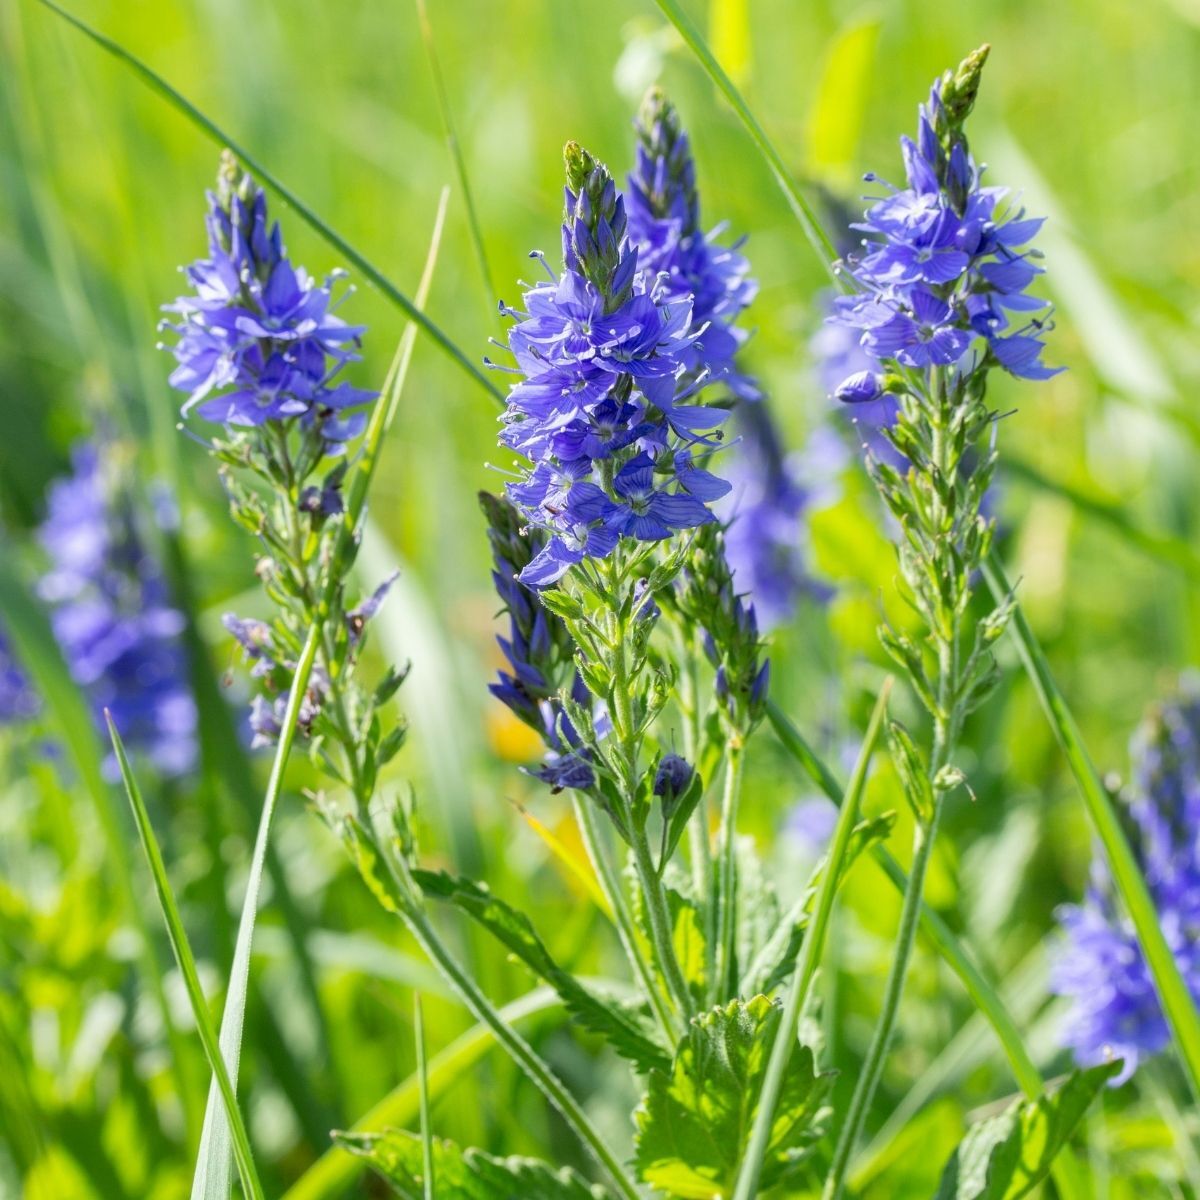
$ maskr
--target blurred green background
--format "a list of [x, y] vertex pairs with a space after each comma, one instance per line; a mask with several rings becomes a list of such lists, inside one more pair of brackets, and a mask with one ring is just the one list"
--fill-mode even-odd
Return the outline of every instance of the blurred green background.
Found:
[[[1042, 241], [1058, 325], [1047, 358], [1071, 369], [1044, 385], [996, 384], [1002, 450], [1017, 466], [1001, 477], [1005, 556], [1098, 763], [1120, 773], [1142, 707], [1197, 656], [1200, 386], [1200, 195], [1195, 114], [1200, 106], [1200, 4], [1195, 0], [1012, 0], [1006, 3], [711, 1], [688, 6], [799, 178], [853, 199], [863, 170], [899, 175], [897, 146], [935, 75], [984, 40], [994, 47], [971, 130], [976, 156], [1049, 222]], [[576, 138], [622, 175], [634, 156], [630, 118], [649, 83], [665, 85], [693, 135], [705, 220], [744, 234], [760, 287], [747, 354], [795, 448], [836, 415], [816, 386], [807, 349], [827, 278], [742, 128], [650, 0], [435, 0], [429, 14], [495, 283], [485, 284], [472, 244], [413, 4], [305, 0], [76, 0], [73, 10], [151, 65], [243, 143], [408, 294], [415, 289], [442, 185], [455, 188], [429, 313], [475, 361], [501, 331], [495, 300], [515, 300], [530, 248], [557, 250], [562, 142]], [[182, 576], [218, 682], [235, 662], [219, 614], [252, 605], [252, 545], [230, 522], [205, 452], [177, 432], [168, 356], [156, 349], [159, 308], [181, 289], [177, 268], [203, 251], [203, 192], [215, 176], [217, 148], [124, 69], [34, 0], [5, 0], [0, 16], [0, 569], [31, 573], [40, 561], [26, 538], [74, 439], [102, 423], [118, 434], [140, 487], [166, 482], [182, 504]], [[163, 1198], [186, 1195], [194, 1149], [130, 940], [122, 898], [89, 801], [51, 761], [0, 739], [0, 1195]], [[380, 620], [375, 651], [414, 663], [401, 698], [414, 732], [396, 767], [420, 800], [429, 858], [453, 863], [529, 909], [563, 961], [592, 974], [612, 967], [614, 946], [514, 800], [571, 843], [570, 808], [517, 773], [531, 748], [484, 690], [496, 660], [486, 546], [474, 492], [494, 488], [496, 409], [487, 395], [423, 337], [371, 504], [377, 531], [361, 560], [371, 583], [399, 562], [403, 580]], [[431, 1054], [471, 1023], [370, 898], [304, 800], [300, 766], [275, 833], [321, 1008], [310, 1005], [276, 896], [266, 900], [242, 1070], [253, 1135], [273, 1194], [282, 1194], [327, 1147], [325, 1129], [350, 1126], [413, 1071], [410, 989], [425, 992]], [[967, 732], [977, 800], [953, 806], [929, 897], [955, 919], [1012, 998], [1048, 1075], [1065, 1068], [1043, 982], [1054, 905], [1081, 895], [1091, 854], [1084, 814], [1027, 685], [1017, 670]], [[884, 669], [873, 631], [893, 570], [873, 499], [855, 466], [810, 528], [814, 571], [837, 589], [830, 605], [808, 604], [775, 639], [774, 694], [833, 759], [853, 739]], [[922, 952], [874, 1126], [917, 1085], [921, 1115], [898, 1139], [886, 1128], [858, 1179], [865, 1197], [927, 1196], [967, 1117], [1013, 1090], [1000, 1056], [952, 980]], [[150, 795], [192, 937], [220, 994], [255, 815], [211, 760], [197, 783]], [[1171, 1126], [1176, 1079], [1165, 1063], [1094, 1111], [1082, 1149], [1098, 1197], [1193, 1195]], [[838, 958], [825, 977], [827, 1058], [852, 1080], [881, 990], [897, 899], [866, 865], [847, 889]], [[436, 1131], [494, 1149], [576, 1161], [577, 1150], [535, 1093], [500, 1057], [484, 1054], [446, 1079], [433, 1113]], [[800, 851], [783, 822], [806, 789], [765, 730], [757, 740], [744, 818], [771, 870], [787, 881]], [[635, 1096], [604, 1091], [625, 1076], [549, 1009], [523, 1026], [623, 1145]], [[382, 294], [361, 285], [342, 311], [370, 328], [355, 383], [379, 386], [404, 322]], [[526, 993], [530, 978], [464, 929], [453, 935], [498, 1000]], [[342, 264], [325, 242], [275, 200], [291, 255], [317, 275]], [[302, 1195], [373, 1194], [362, 1181]], [[187, 1068], [201, 1097], [203, 1059], [195, 1045]], [[157, 922], [140, 857], [133, 882]], [[897, 803], [886, 771], [870, 803]], [[167, 987], [186, 1023], [181, 985]]]

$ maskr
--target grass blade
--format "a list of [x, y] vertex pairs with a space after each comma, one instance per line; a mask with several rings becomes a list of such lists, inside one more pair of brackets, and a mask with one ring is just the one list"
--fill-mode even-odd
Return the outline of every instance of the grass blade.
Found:
[[176, 1076], [176, 1086], [189, 1130], [194, 1132], [198, 1119], [184, 1043], [172, 1017], [163, 982], [167, 963], [160, 951], [132, 886], [132, 862], [119, 812], [103, 770], [103, 758], [89, 705], [73, 681], [42, 606], [21, 582], [15, 569], [0, 570], [0, 610], [4, 615], [5, 629], [18, 660], [45, 703], [54, 728], [84, 788], [94, 802], [109, 861], [113, 866], [127, 915], [136, 930], [141, 950], [142, 968], [166, 1032]]
[[735, 111], [769, 167], [813, 250], [837, 286], [842, 287], [843, 283], [831, 265], [839, 256], [811, 206], [788, 170], [782, 158], [749, 108], [738, 89], [717, 60], [700, 33], [677, 0], [655, 0], [659, 8], [670, 21], [696, 56], [704, 70]]
[[158, 94], [220, 146], [229, 148], [250, 171], [282, 197], [298, 215], [415, 323], [423, 328], [438, 347], [480, 386], [500, 402], [502, 395], [480, 368], [423, 312], [421, 299], [411, 300], [374, 265], [321, 218], [267, 167], [150, 67], [125, 48], [51, 0], [39, 1], [133, 71], [151, 90]]
[[416, 0], [418, 20], [429, 64], [436, 97], [448, 147], [463, 196], [470, 231], [489, 305], [494, 306], [498, 294], [493, 282], [483, 240], [481, 226], [455, 125], [443, 74], [438, 56], [425, 0]]
[[1131, 520], [1119, 506], [1087, 495], [1074, 488], [1051, 479], [1026, 462], [1006, 456], [1002, 468], [1005, 473], [1066, 501], [1079, 511], [1106, 525], [1121, 537], [1133, 548], [1153, 559], [1178, 569], [1191, 578], [1200, 578], [1200, 554], [1184, 540], [1142, 529]]
[[[147, 811], [116, 726], [106, 709], [105, 715], [109, 732], [154, 884], [175, 957], [180, 969], [206, 1056], [213, 1071], [226, 1119], [232, 1132], [232, 1148], [244, 1192], [255, 1200], [263, 1200], [264, 1194], [255, 1166], [246, 1128], [237, 1104], [234, 1087], [218, 1044], [218, 1038], [199, 979], [194, 958]], [[213, 1200], [227, 1200], [228, 1186], [221, 1191], [211, 1191], [205, 1194]]]
[[419, 1125], [422, 1142], [423, 1162], [423, 1182], [424, 1200], [434, 1200], [434, 1170], [432, 1136], [429, 1117], [430, 1105], [421, 996], [419, 992], [414, 992], [414, 1031], [416, 1046], [418, 1093], [419, 1097]]
[[842, 29], [830, 44], [825, 54], [819, 83], [808, 117], [809, 161], [814, 172], [840, 181], [849, 181], [853, 176], [871, 82], [875, 69], [881, 22], [879, 17], [855, 18]]
[[[283, 1196], [281, 1200], [333, 1200], [346, 1194], [367, 1168], [367, 1161], [334, 1144]], [[427, 1075], [431, 1101], [438, 1099], [469, 1074], [471, 1070], [496, 1043], [492, 1029], [479, 1022], [429, 1061]], [[415, 1074], [399, 1085], [368, 1112], [354, 1126], [352, 1132], [373, 1132], [390, 1126], [409, 1127], [419, 1115], [419, 1081]], [[530, 992], [499, 1009], [499, 1015], [507, 1025], [560, 1006], [560, 1000], [551, 989], [543, 987]]]
[[[1022, 662], [1078, 785], [1094, 829], [1103, 846], [1112, 877], [1135, 928], [1194, 1097], [1200, 1101], [1200, 1015], [1164, 935], [1152, 897], [1109, 794], [1089, 756], [1076, 723], [1054, 681], [1044, 655], [1019, 606], [1013, 608], [1012, 625]], [[995, 555], [984, 562], [983, 573], [997, 602], [1007, 600], [1013, 592]]]
[[757, 1195], [762, 1163], [771, 1137], [776, 1109], [786, 1067], [794, 1049], [799, 1021], [807, 1003], [810, 988], [822, 953], [844, 860], [850, 844], [870, 763], [880, 731], [894, 679], [888, 676], [880, 690], [841, 808], [815, 901], [812, 919], [803, 941], [799, 961], [794, 972], [779, 1027], [776, 1032], [745, 1158], [739, 1170], [732, 1200], [751, 1200]]
[[[1025, 1045], [1020, 1032], [1002, 999], [944, 920], [926, 904], [922, 904], [920, 915], [922, 928], [939, 955], [959, 979], [971, 1000], [992, 1027], [1009, 1063], [1017, 1084], [1030, 1100], [1043, 1094], [1044, 1082]], [[829, 799], [839, 805], [843, 794], [834, 776], [819, 758], [784, 712], [773, 701], [768, 701], [768, 718], [782, 745]], [[1087, 1196], [1073, 1160], [1059, 1155], [1053, 1167], [1054, 1179], [1063, 1200], [1085, 1200]], [[907, 874], [885, 847], [877, 845], [871, 848], [871, 853], [897, 891], [903, 896], [907, 885]]]
[[[248, 985], [252, 941], [270, 828], [320, 640], [321, 624], [318, 620], [310, 629], [294, 675], [260, 817], [237, 934], [233, 963], [220, 1029], [219, 1044], [230, 1083], [236, 1088]], [[236, 1156], [236, 1141], [231, 1139], [230, 1127], [224, 1117], [224, 1102], [219, 1075], [215, 1075], [210, 1088], [191, 1195], [192, 1200], [225, 1200], [229, 1196], [231, 1155]]]

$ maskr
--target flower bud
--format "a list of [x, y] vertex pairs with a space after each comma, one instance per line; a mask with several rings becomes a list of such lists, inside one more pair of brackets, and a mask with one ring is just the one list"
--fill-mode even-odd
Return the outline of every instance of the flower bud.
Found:
[[682, 757], [672, 753], [664, 756], [660, 761], [656, 770], [653, 785], [653, 794], [661, 798], [665, 809], [669, 809], [677, 798], [685, 792], [691, 781], [694, 772], [692, 766]]

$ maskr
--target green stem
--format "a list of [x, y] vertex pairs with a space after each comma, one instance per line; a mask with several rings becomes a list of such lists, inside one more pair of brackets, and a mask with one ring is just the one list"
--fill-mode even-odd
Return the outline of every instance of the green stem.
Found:
[[882, 1071], [898, 1012], [921, 910], [923, 886], [933, 847], [942, 802], [940, 793], [935, 796], [933, 812], [927, 824], [918, 823], [914, 835], [914, 858], [903, 901], [894, 957], [887, 982], [881, 1013], [838, 1140], [822, 1194], [822, 1200], [836, 1200], [841, 1195], [846, 1171]]
[[[607, 1174], [621, 1196], [629, 1200], [640, 1200], [637, 1189], [618, 1160], [577, 1102], [551, 1068], [521, 1036], [508, 1024], [444, 945], [417, 902], [409, 898], [400, 908], [400, 913], [415, 939], [475, 1017], [490, 1029], [497, 1042], [547, 1098]], [[402, 859], [392, 849], [390, 841], [383, 840], [385, 862], [398, 883], [401, 895], [410, 898], [418, 896], [418, 889]]]
[[849, 847], [870, 762], [881, 728], [893, 680], [889, 675], [880, 691], [843, 802], [815, 902], [812, 921], [806, 933], [779, 1025], [774, 1038], [748, 1146], [736, 1183], [732, 1200], [753, 1200], [757, 1193], [762, 1164], [769, 1145], [785, 1072], [795, 1047], [800, 1018], [806, 1006], [827, 933], [844, 860]]
[[719, 876], [717, 895], [717, 946], [716, 965], [713, 979], [714, 1001], [727, 999], [737, 992], [736, 965], [737, 900], [736, 839], [744, 750], [740, 735], [735, 733], [730, 738], [727, 752], [725, 781], [718, 838]]
[[628, 900], [606, 848], [603, 844], [593, 808], [589, 801], [573, 793], [573, 805], [583, 841], [600, 886], [612, 912], [622, 946], [670, 1047], [675, 1047], [683, 1033], [682, 1022], [674, 1017], [642, 949], [639, 935]]
[[678, 1013], [685, 1022], [690, 1017], [694, 1004], [675, 951], [672, 924], [665, 889], [655, 866], [644, 831], [638, 830], [634, 834], [632, 847], [635, 867], [641, 887], [656, 960]]
[[[1020, 656], [1044, 711], [1076, 779], [1094, 829], [1103, 846], [1114, 882], [1128, 911], [1151, 973], [1194, 1097], [1200, 1101], [1200, 1015], [1161, 928], [1156, 907], [1112, 801], [1088, 753], [1075, 720], [1058, 689], [1042, 651], [1019, 606], [1013, 606], [1012, 623]], [[1014, 593], [996, 557], [991, 556], [983, 563], [983, 574], [998, 602], [1004, 602]]]
[[[1045, 1083], [1025, 1045], [1018, 1027], [1002, 999], [942, 917], [922, 903], [920, 913], [922, 929], [937, 953], [958, 978], [970, 1000], [991, 1027], [1007, 1059], [1017, 1084], [1028, 1098], [1036, 1100], [1045, 1091]], [[791, 721], [775, 702], [768, 700], [767, 715], [781, 743], [809, 777], [832, 802], [840, 803], [843, 792], [834, 775], [815, 753]], [[1059, 1154], [1052, 1169], [1056, 1185], [1063, 1200], [1086, 1200], [1086, 1192], [1072, 1160]], [[870, 853], [895, 889], [903, 895], [908, 890], [908, 875], [884, 846], [875, 845]]]
[[666, 894], [648, 845], [644, 825], [635, 818], [635, 799], [639, 786], [638, 763], [639, 754], [638, 733], [633, 705], [633, 682], [630, 677], [626, 649], [628, 630], [619, 606], [624, 579], [620, 552], [610, 557], [609, 578], [612, 595], [617, 598], [617, 610], [611, 614], [612, 671], [611, 710], [614, 737], [620, 750], [623, 779], [621, 785], [625, 810], [624, 821], [630, 832], [633, 855], [656, 964], [665, 982], [668, 994], [680, 1017], [686, 1022], [692, 1008], [692, 1000], [675, 951], [672, 928]]

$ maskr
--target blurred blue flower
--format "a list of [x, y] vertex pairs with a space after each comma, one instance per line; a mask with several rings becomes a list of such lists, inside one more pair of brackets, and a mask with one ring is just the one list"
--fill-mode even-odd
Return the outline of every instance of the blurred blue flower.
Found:
[[2, 630], [0, 630], [0, 724], [13, 724], [35, 716], [40, 708], [40, 701], [24, 672], [14, 659]]
[[[965, 372], [993, 364], [1023, 378], [1046, 379], [1058, 371], [1041, 363], [1042, 338], [1048, 326], [1042, 317], [1013, 330], [1012, 314], [1040, 312], [1048, 303], [1025, 292], [1042, 271], [1029, 245], [1043, 221], [1025, 217], [1003, 188], [982, 186], [982, 169], [976, 167], [947, 115], [943, 95], [944, 80], [938, 80], [920, 111], [918, 140], [901, 139], [907, 188], [893, 188], [867, 210], [863, 222], [853, 227], [867, 234], [862, 253], [847, 256], [844, 267], [860, 288], [855, 294], [833, 298], [830, 322], [848, 329], [868, 356], [877, 363], [921, 369], [940, 364]], [[847, 376], [862, 369], [859, 363], [848, 364]]]
[[759, 391], [751, 378], [736, 370], [735, 357], [749, 335], [733, 324], [757, 294], [757, 283], [749, 277], [749, 263], [739, 251], [740, 241], [727, 248], [716, 241], [724, 224], [706, 234], [700, 226], [699, 202], [689, 141], [674, 107], [656, 87], [647, 94], [635, 125], [638, 136], [636, 168], [629, 178], [629, 238], [638, 251], [638, 268], [648, 279], [663, 276], [663, 295], [670, 300], [690, 301], [696, 338], [679, 354], [689, 374], [724, 382], [738, 399], [755, 399]]
[[807, 514], [815, 507], [830, 502], [835, 495], [837, 475], [846, 462], [846, 451], [832, 430], [817, 429], [802, 452], [786, 454], [765, 399], [743, 403], [737, 410], [739, 438], [727, 454], [725, 472], [733, 488], [718, 511], [728, 523], [725, 538], [726, 554], [738, 592], [748, 596], [764, 631], [789, 619], [803, 594], [825, 600], [830, 591], [812, 578], [809, 564]]
[[[52, 628], [74, 680], [89, 698], [100, 730], [104, 728], [103, 713], [107, 708], [129, 749], [145, 755], [164, 776], [179, 776], [191, 771], [196, 759], [196, 707], [187, 685], [187, 662], [182, 640], [184, 618], [171, 604], [161, 571], [142, 543], [131, 498], [117, 484], [114, 471], [94, 444], [79, 444], [72, 453], [73, 473], [52, 485], [39, 539], [49, 558], [49, 568], [39, 583], [39, 594], [49, 607]], [[108, 769], [115, 772], [115, 762], [110, 757]]]
[[[1186, 680], [1178, 695], [1151, 712], [1132, 742], [1133, 773], [1127, 808], [1130, 837], [1159, 914], [1160, 924], [1195, 1001], [1200, 999], [1200, 679]], [[1127, 1080], [1141, 1060], [1165, 1048], [1172, 1038], [1131, 921], [1118, 908], [1114, 889], [1104, 861], [1098, 856], [1093, 866], [1091, 882], [1083, 904], [1064, 906], [1057, 914], [1064, 933], [1052, 970], [1051, 989], [1072, 1001], [1065, 1039], [1080, 1062], [1088, 1065], [1120, 1057], [1125, 1068], [1115, 1082]]]
[[344, 366], [358, 357], [355, 351], [362, 331], [333, 314], [333, 276], [321, 285], [287, 259], [278, 224], [269, 225], [265, 193], [228, 158], [223, 161], [217, 191], [208, 193], [208, 256], [184, 269], [192, 291], [164, 309], [179, 318], [163, 325], [180, 336], [172, 351], [178, 363], [169, 380], [174, 387], [189, 394], [182, 411], [230, 427], [250, 427], [297, 418], [306, 429], [317, 427], [331, 454], [364, 429], [366, 418], [360, 409], [377, 395], [334, 380]]

